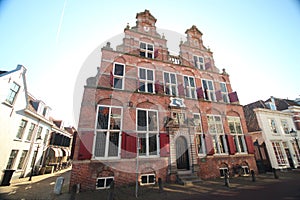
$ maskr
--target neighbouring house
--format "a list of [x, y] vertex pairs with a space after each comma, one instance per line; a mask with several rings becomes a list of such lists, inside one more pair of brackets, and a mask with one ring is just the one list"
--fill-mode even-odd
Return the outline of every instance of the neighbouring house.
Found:
[[97, 75], [87, 79], [82, 100], [80, 115], [70, 182], [70, 187], [79, 183], [81, 190], [91, 190], [107, 188], [113, 180], [116, 185], [131, 184], [137, 182], [141, 185], [155, 184], [159, 178], [163, 181], [176, 182], [184, 181], [184, 175], [204, 179], [216, 177], [225, 177], [227, 173], [231, 175], [249, 175], [250, 171], [257, 171], [252, 140], [248, 133], [243, 108], [239, 103], [237, 93], [233, 91], [230, 83], [229, 76], [224, 69], [220, 72], [214, 63], [213, 54], [209, 49], [203, 45], [202, 34], [195, 25], [185, 31], [187, 36], [185, 41], [178, 42], [180, 50], [179, 55], [170, 55], [167, 45], [167, 40], [163, 34], [158, 33], [155, 26], [156, 20], [149, 11], [144, 11], [136, 14], [136, 26], [131, 28], [128, 24], [124, 30], [123, 43], [113, 49], [109, 41], [101, 50], [102, 56]]
[[[272, 97], [265, 101], [260, 100], [244, 106], [244, 111], [248, 129], [254, 143], [255, 151], [255, 158], [259, 172], [273, 171], [271, 169], [277, 169], [298, 168], [300, 165], [299, 142], [299, 136], [297, 136], [298, 130], [297, 124], [299, 117], [289, 111], [296, 109], [294, 108], [298, 106], [296, 102], [289, 101]], [[285, 103], [289, 102], [291, 105]]]
[[[63, 165], [63, 161], [68, 162], [69, 160], [72, 137], [73, 135], [61, 127], [56, 127], [55, 122], [50, 116], [51, 108], [42, 101], [37, 99], [27, 91], [26, 74], [26, 68], [19, 64], [16, 69], [11, 71], [1, 71], [0, 74], [0, 128], [1, 126], [0, 136], [2, 143], [0, 150], [1, 154], [0, 161], [0, 179], [2, 183], [6, 171], [13, 171], [12, 178], [14, 179], [31, 175], [36, 175], [40, 173], [43, 166], [45, 168], [47, 164], [44, 160], [47, 149], [52, 148], [52, 144], [49, 140], [53, 134], [57, 132], [67, 135], [68, 139], [61, 143], [60, 149], [64, 149], [61, 156], [64, 160], [60, 163]], [[44, 174], [47, 171], [42, 170]]]

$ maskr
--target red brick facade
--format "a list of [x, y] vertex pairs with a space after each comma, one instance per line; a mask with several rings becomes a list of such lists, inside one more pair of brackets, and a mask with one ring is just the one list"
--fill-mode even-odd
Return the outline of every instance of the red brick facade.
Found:
[[[154, 138], [147, 138], [147, 152], [156, 154], [152, 156], [143, 156], [138, 159], [138, 169], [139, 177], [144, 174], [155, 174], [156, 181], [159, 177], [164, 181], [175, 181], [179, 166], [178, 161], [179, 157], [188, 163], [185, 170], [192, 171], [204, 179], [220, 176], [219, 166], [227, 166], [230, 172], [237, 165], [247, 165], [250, 170], [257, 171], [253, 153], [253, 144], [243, 135], [243, 150], [238, 151], [228, 124], [228, 117], [234, 117], [239, 119], [242, 133], [246, 135], [247, 131], [243, 108], [238, 102], [236, 94], [232, 90], [228, 74], [224, 70], [221, 74], [214, 64], [212, 52], [202, 45], [202, 33], [194, 26], [186, 31], [188, 41], [180, 43], [180, 56], [172, 56], [168, 53], [167, 40], [156, 32], [155, 24], [156, 20], [147, 10], [137, 14], [137, 25], [131, 28], [127, 26], [124, 31], [125, 35], [122, 45], [118, 46], [116, 50], [111, 49], [109, 44], [102, 48], [101, 65], [96, 76], [88, 79], [83, 96], [78, 131], [78, 137], [74, 157], [70, 185], [81, 183], [81, 190], [95, 190], [96, 178], [113, 176], [115, 181], [116, 185], [135, 183], [136, 178], [137, 152], [137, 141], [141, 142], [142, 139], [136, 139], [138, 130], [137, 125], [141, 119], [137, 119], [137, 113], [139, 109], [147, 111], [148, 119], [142, 118], [149, 123], [155, 119], [150, 117], [150, 111], [157, 112], [158, 139], [154, 143], [158, 148], [151, 146], [150, 141]], [[121, 129], [119, 133], [119, 153], [117, 159], [98, 159], [94, 154], [96, 147], [101, 149], [101, 144], [96, 144], [97, 127], [99, 122], [97, 110], [100, 105], [117, 107], [122, 109]], [[224, 137], [219, 143], [224, 152], [219, 153], [209, 132], [208, 116], [220, 116]], [[200, 115], [202, 140], [205, 140], [205, 152], [198, 153], [196, 137], [195, 113]], [[141, 81], [140, 68], [152, 71], [154, 76], [148, 85], [148, 92], [141, 92]], [[166, 73], [173, 74], [176, 79], [176, 96], [167, 95]], [[114, 74], [115, 62], [125, 66], [122, 78], [122, 89], [114, 89], [117, 78], [121, 78]], [[186, 158], [179, 155], [179, 140], [186, 144]], [[202, 68], [196, 68], [194, 54], [204, 59]], [[208, 86], [204, 86], [203, 79], [212, 81], [213, 89], [211, 94], [208, 90]], [[146, 57], [141, 51], [141, 42], [152, 46], [146, 46]], [[183, 121], [179, 123], [173, 116], [184, 116]], [[226, 86], [226, 91], [221, 87], [221, 83]], [[183, 105], [175, 104], [179, 101], [183, 101]], [[156, 152], [150, 152], [149, 148], [154, 148]], [[147, 50], [151, 55], [147, 59]], [[173, 103], [171, 97], [175, 99]]]

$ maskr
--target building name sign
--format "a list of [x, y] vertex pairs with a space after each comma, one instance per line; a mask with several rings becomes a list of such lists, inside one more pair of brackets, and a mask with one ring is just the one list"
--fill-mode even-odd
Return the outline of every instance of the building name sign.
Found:
[[186, 107], [184, 103], [184, 99], [178, 98], [170, 97], [170, 104], [168, 105], [175, 107], [179, 107], [183, 108]]

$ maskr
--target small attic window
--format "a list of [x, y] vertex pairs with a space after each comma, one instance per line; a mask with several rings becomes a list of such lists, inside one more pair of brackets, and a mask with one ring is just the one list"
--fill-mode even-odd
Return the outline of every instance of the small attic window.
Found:
[[267, 109], [268, 108], [271, 110], [277, 110], [276, 107], [276, 105], [272, 102], [266, 102]]

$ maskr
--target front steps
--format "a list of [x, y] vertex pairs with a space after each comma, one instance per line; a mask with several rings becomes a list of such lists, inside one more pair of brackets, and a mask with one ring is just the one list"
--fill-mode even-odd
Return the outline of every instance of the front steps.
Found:
[[186, 186], [193, 185], [194, 183], [198, 183], [202, 181], [197, 175], [190, 170], [185, 170], [187, 171], [178, 171], [177, 174], [177, 178], [176, 182], [179, 184]]

